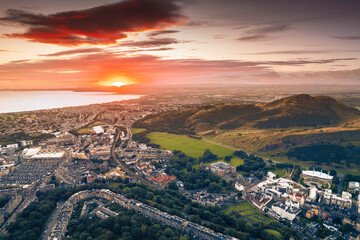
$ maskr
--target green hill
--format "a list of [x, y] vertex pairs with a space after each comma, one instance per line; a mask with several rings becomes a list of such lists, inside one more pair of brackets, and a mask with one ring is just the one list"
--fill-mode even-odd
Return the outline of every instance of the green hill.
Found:
[[359, 110], [339, 102], [331, 97], [323, 96], [314, 97], [304, 94], [291, 96], [268, 103], [258, 104], [220, 104], [201, 106], [166, 112], [149, 116], [136, 122], [133, 127], [144, 128], [153, 131], [159, 131], [175, 133], [192, 134], [214, 129], [230, 130], [244, 126], [261, 129], [298, 127], [317, 126], [336, 126], [348, 120], [358, 118], [360, 114]]

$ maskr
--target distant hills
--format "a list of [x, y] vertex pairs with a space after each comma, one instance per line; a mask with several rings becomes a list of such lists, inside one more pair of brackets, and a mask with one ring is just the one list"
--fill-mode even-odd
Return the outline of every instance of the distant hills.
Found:
[[170, 111], [154, 115], [149, 116], [136, 122], [134, 127], [139, 127], [146, 128], [152, 131], [163, 131], [175, 133], [192, 134], [198, 132], [216, 129], [228, 130], [243, 127], [263, 129], [299, 127], [322, 126], [337, 126], [349, 120], [359, 118], [360, 114], [359, 110], [344, 104], [328, 96], [319, 96], [313, 97], [306, 94], [301, 94], [288, 97], [267, 103], [255, 104], [219, 104], [193, 107], [174, 111]]

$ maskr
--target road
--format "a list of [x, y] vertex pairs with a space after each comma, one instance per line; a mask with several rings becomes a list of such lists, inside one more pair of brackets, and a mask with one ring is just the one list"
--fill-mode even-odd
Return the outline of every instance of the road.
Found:
[[40, 239], [43, 240], [47, 240], [51, 232], [51, 231], [55, 226], [57, 222], [58, 217], [61, 211], [61, 209], [65, 202], [63, 201], [61, 201], [57, 203], [56, 210], [54, 211], [46, 228]]

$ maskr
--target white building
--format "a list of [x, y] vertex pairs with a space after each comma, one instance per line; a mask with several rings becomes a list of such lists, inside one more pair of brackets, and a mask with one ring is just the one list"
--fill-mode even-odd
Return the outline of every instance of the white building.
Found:
[[17, 143], [15, 144], [11, 144], [7, 145], [7, 148], [12, 149], [17, 149], [19, 146]]
[[41, 149], [41, 147], [36, 147], [34, 148], [25, 148], [22, 153], [23, 153], [24, 157], [29, 158], [30, 158], [35, 155], [39, 153]]
[[330, 175], [319, 171], [307, 170], [309, 171], [302, 171], [302, 174], [306, 175], [310, 177], [312, 177], [328, 180], [332, 180], [333, 178], [334, 177]]
[[350, 181], [348, 185], [348, 191], [353, 192], [351, 193], [359, 192], [360, 190], [360, 184], [359, 182], [351, 181]]
[[309, 200], [311, 201], [315, 201], [317, 196], [318, 189], [316, 187], [312, 187], [309, 192]]
[[309, 170], [305, 171], [302, 171], [300, 177], [305, 179], [305, 181], [317, 183], [324, 185], [326, 185], [326, 184], [330, 187], [332, 183], [333, 178], [334, 177], [330, 175], [321, 171]]
[[31, 159], [59, 159], [64, 157], [65, 153], [64, 151], [59, 151], [61, 152], [45, 152], [36, 154], [31, 157]]
[[293, 193], [293, 186], [294, 182], [291, 180], [283, 178], [276, 179], [272, 180], [268, 178], [268, 179], [258, 184], [258, 190], [264, 193], [268, 193], [275, 197], [281, 197], [286, 198], [292, 191]]
[[267, 174], [267, 179], [271, 180], [275, 180], [276, 178], [276, 174], [273, 173], [269, 171]]
[[235, 184], [235, 189], [241, 192], [244, 190], [244, 186], [237, 182]]
[[330, 204], [337, 205], [341, 207], [351, 208], [352, 204], [352, 196], [350, 193], [343, 191], [341, 196], [335, 195], [337, 194], [332, 194], [332, 190], [330, 189], [326, 189], [325, 192], [324, 196], [325, 202], [326, 204]]
[[104, 129], [100, 126], [94, 126], [93, 129], [96, 134], [100, 134], [104, 133]]
[[280, 218], [286, 219], [290, 221], [293, 221], [298, 214], [299, 214], [301, 210], [298, 206], [298, 202], [296, 205], [294, 202], [290, 201], [286, 201], [284, 205], [282, 202], [278, 202], [274, 204], [273, 204], [271, 209], [277, 214], [278, 214]]

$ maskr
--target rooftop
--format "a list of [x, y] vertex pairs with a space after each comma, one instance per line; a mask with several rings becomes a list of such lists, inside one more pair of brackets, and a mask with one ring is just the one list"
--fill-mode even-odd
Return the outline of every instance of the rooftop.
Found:
[[332, 180], [333, 178], [334, 177], [330, 175], [319, 171], [309, 170], [307, 171], [302, 171], [302, 173], [308, 176], [324, 179], [328, 180]]

